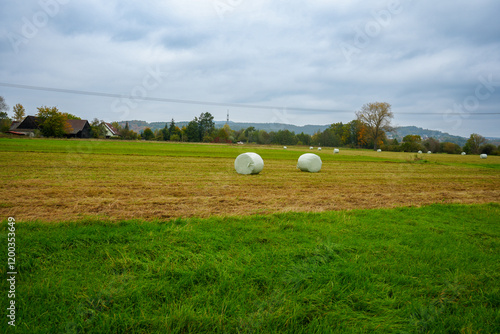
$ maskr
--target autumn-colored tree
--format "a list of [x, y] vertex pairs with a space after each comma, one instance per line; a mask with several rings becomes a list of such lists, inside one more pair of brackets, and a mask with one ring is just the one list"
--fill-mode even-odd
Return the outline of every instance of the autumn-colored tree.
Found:
[[440, 143], [440, 151], [450, 154], [458, 154], [462, 151], [460, 146], [457, 144], [449, 142], [442, 142], [444, 143]]
[[66, 134], [71, 132], [72, 130], [71, 126], [67, 122], [68, 119], [66, 114], [60, 113], [56, 107], [52, 107], [50, 108], [45, 106], [43, 107], [39, 107], [37, 116], [41, 132], [43, 136], [48, 137], [62, 137]]
[[234, 132], [227, 123], [223, 127], [215, 131], [214, 137], [213, 141], [216, 142], [226, 143], [230, 143], [234, 141]]
[[184, 142], [188, 141], [189, 138], [187, 132], [187, 126], [183, 126], [180, 130], [180, 138], [182, 142]]
[[384, 102], [375, 102], [363, 105], [360, 111], [356, 112], [357, 119], [365, 125], [367, 130], [368, 139], [372, 140], [374, 145], [374, 149], [376, 150], [382, 137], [384, 132], [392, 131], [391, 120], [394, 116], [391, 110], [391, 104]]
[[14, 119], [16, 121], [22, 121], [25, 117], [25, 109], [22, 105], [18, 103], [13, 107]]
[[361, 126], [357, 135], [357, 146], [359, 147], [363, 147], [367, 144], [368, 140], [368, 132], [367, 127], [363, 124]]
[[75, 115], [68, 113], [64, 113], [64, 114], [68, 120], [81, 120], [81, 118]]

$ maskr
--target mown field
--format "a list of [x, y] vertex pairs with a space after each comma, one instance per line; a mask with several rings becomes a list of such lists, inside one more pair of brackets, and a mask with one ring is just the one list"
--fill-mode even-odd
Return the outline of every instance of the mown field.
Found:
[[[344, 150], [334, 156], [330, 147], [318, 152], [324, 162], [320, 174], [303, 173], [295, 168], [298, 157], [310, 149], [302, 147], [276, 147], [139, 142], [24, 139], [0, 139], [0, 213], [1, 277], [7, 277], [7, 217], [16, 217], [16, 328], [7, 325], [6, 311], [1, 311], [0, 332], [45, 333], [500, 333], [500, 157], [456, 156]], [[232, 164], [238, 154], [249, 151], [260, 153], [266, 164], [260, 175], [237, 175]], [[9, 291], [7, 279], [1, 279], [0, 290]], [[0, 300], [2, 310], [7, 310], [6, 292]]]
[[[0, 176], [7, 181], [0, 184], [0, 216], [14, 215], [23, 220], [64, 221], [98, 217], [107, 220], [194, 217], [259, 214], [295, 211], [319, 212], [331, 210], [410, 206], [417, 206], [435, 203], [459, 203], [463, 204], [500, 202], [500, 156], [490, 156], [485, 161], [476, 156], [414, 154], [387, 152], [378, 153], [366, 150], [341, 150], [340, 155], [333, 155], [331, 148], [315, 151], [323, 160], [322, 172], [313, 174], [299, 171], [296, 167], [298, 157], [310, 149], [303, 147], [290, 148], [284, 151], [281, 147], [104, 141], [0, 139]], [[242, 176], [234, 171], [234, 160], [238, 154], [249, 151], [259, 153], [265, 161], [264, 171], [258, 175]]]

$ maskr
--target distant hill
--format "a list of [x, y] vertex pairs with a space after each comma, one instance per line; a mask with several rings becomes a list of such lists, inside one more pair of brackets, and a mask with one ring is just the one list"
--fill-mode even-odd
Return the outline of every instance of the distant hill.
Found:
[[[231, 120], [228, 124], [232, 130], [236, 130], [245, 129], [252, 126], [258, 130], [264, 130], [268, 132], [288, 129], [298, 134], [302, 132], [306, 134], [312, 135], [318, 131], [323, 131], [329, 127], [329, 125], [312, 125], [298, 126], [289, 124], [275, 123], [249, 123], [231, 122]], [[154, 122], [148, 123], [144, 121], [134, 120], [124, 121], [118, 122], [123, 128], [128, 121], [129, 125], [129, 128], [138, 133], [142, 132], [147, 127], [154, 131], [157, 129], [164, 129], [166, 122]], [[215, 121], [215, 126], [218, 128], [222, 127], [227, 123], [224, 121]], [[181, 128], [190, 122], [185, 121], [176, 122], [176, 125]]]
[[[311, 135], [319, 131], [323, 131], [331, 125], [310, 125], [298, 126], [289, 124], [277, 123], [249, 123], [229, 122], [228, 124], [232, 130], [236, 130], [245, 129], [249, 127], [253, 127], [258, 130], [264, 130], [268, 132], [275, 131], [284, 130], [288, 130], [297, 134], [303, 133]], [[227, 122], [219, 121], [215, 123], [217, 127], [222, 127]]]
[[398, 127], [395, 132], [394, 137], [400, 140], [408, 135], [418, 135], [424, 139], [431, 137], [440, 141], [441, 142], [451, 142], [459, 145], [463, 147], [468, 139], [460, 136], [451, 135], [437, 130], [429, 130], [414, 126], [405, 126], [403, 127]]
[[[312, 135], [319, 131], [323, 131], [331, 125], [312, 125], [298, 126], [289, 124], [277, 123], [254, 123], [232, 122], [230, 120], [229, 125], [231, 129], [236, 130], [245, 129], [249, 127], [253, 127], [258, 130], [264, 130], [268, 132], [275, 131], [284, 130], [286, 129], [297, 134], [304, 132], [306, 134]], [[431, 137], [443, 142], [450, 142], [455, 143], [461, 146], [464, 146], [468, 138], [452, 135], [451, 134], [435, 130], [424, 129], [416, 126], [405, 126], [401, 127], [398, 127], [392, 135], [400, 141], [404, 137], [407, 135], [418, 135], [425, 139]], [[142, 132], [147, 127], [151, 128], [153, 131], [157, 129], [164, 129], [166, 122], [153, 122], [149, 123], [144, 121], [132, 120], [128, 121], [130, 129], [138, 133]], [[215, 121], [215, 126], [218, 128], [223, 127], [226, 122], [224, 121]], [[190, 123], [186, 121], [176, 122], [177, 126], [182, 127]], [[500, 142], [500, 138], [487, 138], [492, 143]], [[118, 123], [123, 127], [125, 126], [126, 120]]]

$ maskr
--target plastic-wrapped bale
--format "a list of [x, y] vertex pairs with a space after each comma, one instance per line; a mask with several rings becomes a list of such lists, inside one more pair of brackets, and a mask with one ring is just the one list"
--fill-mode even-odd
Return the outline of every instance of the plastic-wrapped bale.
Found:
[[334, 149], [334, 154], [339, 154], [339, 149]]
[[286, 150], [287, 148], [287, 146], [282, 147]]
[[462, 152], [461, 155], [466, 155], [466, 152]]
[[378, 149], [377, 152], [382, 152], [382, 150], [380, 149]]
[[318, 151], [321, 151], [323, 149], [320, 147], [318, 147]]
[[419, 149], [418, 154], [422, 154], [422, 150], [421, 152]]
[[257, 174], [262, 171], [264, 166], [264, 162], [262, 158], [256, 153], [249, 152], [245, 153], [239, 155], [235, 160], [234, 165], [237, 173], [246, 175], [251, 174]]
[[487, 154], [480, 154], [480, 158], [482, 159], [486, 159], [487, 158]]
[[303, 171], [315, 173], [320, 171], [321, 169], [322, 163], [321, 159], [318, 155], [311, 153], [308, 153], [301, 155], [298, 160], [297, 168]]
[[311, 147], [308, 149], [313, 150], [313, 146], [309, 146]]
[[430, 151], [426, 152], [429, 154], [432, 154], [432, 152]]

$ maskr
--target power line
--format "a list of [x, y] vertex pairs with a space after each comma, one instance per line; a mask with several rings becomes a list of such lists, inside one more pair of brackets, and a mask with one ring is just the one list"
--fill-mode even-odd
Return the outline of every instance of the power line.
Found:
[[88, 91], [66, 89], [26, 85], [6, 83], [0, 83], [0, 86], [25, 89], [54, 92], [74, 94], [90, 96], [95, 96], [117, 98], [130, 98], [136, 100], [140, 100], [162, 102], [187, 104], [191, 104], [209, 106], [238, 107], [239, 108], [266, 109], [283, 109], [301, 111], [337, 112], [354, 112], [351, 110], [336, 110], [312, 108], [286, 107], [285, 108], [274, 106], [228, 103], [204, 101], [190, 100], [165, 98], [134, 96], [129, 96], [121, 94], [96, 92]]
[[[311, 111], [339, 113], [354, 112], [353, 110], [340, 110], [316, 108], [282, 107], [263, 105], [242, 104], [193, 100], [179, 99], [139, 96], [129, 96], [121, 94], [88, 91], [67, 89], [17, 84], [7, 83], [0, 82], [0, 86], [23, 89], [54, 92], [72, 94], [91, 96], [96, 96], [114, 98], [130, 98], [135, 100], [139, 100], [161, 102], [187, 104], [210, 106], [235, 107], [240, 108], [263, 109], [283, 109], [287, 110], [311, 112]], [[408, 112], [404, 113], [395, 113], [398, 115], [451, 115], [456, 114], [453, 112]], [[484, 113], [486, 112], [475, 112], [469, 114], [478, 115], [495, 115], [500, 114], [500, 112]]]

